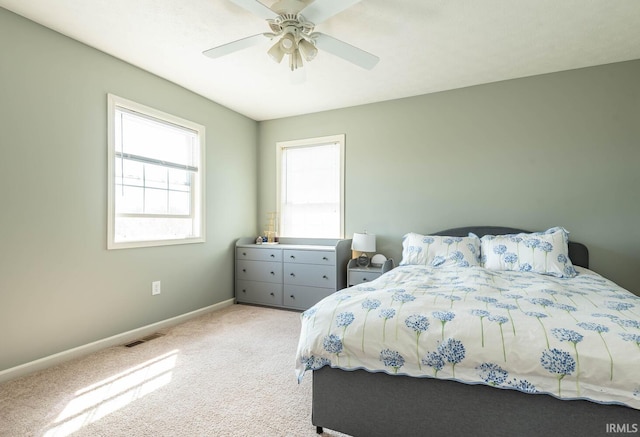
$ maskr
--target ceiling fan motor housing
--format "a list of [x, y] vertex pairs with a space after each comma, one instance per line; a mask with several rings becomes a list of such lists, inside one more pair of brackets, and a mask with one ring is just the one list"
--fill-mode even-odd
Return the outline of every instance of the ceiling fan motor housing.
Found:
[[275, 37], [289, 33], [296, 37], [296, 42], [302, 38], [309, 39], [309, 36], [315, 27], [314, 24], [307, 21], [300, 15], [283, 14], [272, 20], [268, 20], [271, 30], [275, 33]]

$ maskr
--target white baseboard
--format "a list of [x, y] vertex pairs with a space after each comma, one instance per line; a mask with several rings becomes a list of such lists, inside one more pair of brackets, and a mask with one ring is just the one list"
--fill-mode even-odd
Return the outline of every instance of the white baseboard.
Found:
[[161, 329], [170, 327], [186, 321], [190, 319], [234, 304], [235, 299], [230, 299], [225, 301], [165, 320], [148, 325], [87, 344], [29, 362], [24, 364], [0, 371], [0, 383], [71, 360], [110, 347], [125, 344], [129, 342], [154, 333]]

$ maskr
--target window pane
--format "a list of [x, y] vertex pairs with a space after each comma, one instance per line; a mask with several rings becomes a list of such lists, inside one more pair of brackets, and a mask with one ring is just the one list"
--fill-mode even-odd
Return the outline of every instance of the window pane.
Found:
[[147, 188], [144, 192], [144, 213], [149, 214], [167, 214], [168, 210], [168, 198], [166, 190], [155, 189], [151, 188]]
[[173, 239], [188, 238], [193, 236], [193, 221], [188, 218], [169, 218], [127, 217], [120, 217], [116, 223], [115, 233], [117, 242], [154, 240]]
[[189, 191], [191, 183], [191, 176], [190, 172], [181, 170], [169, 169], [169, 190], [185, 191]]
[[340, 185], [339, 170], [340, 150], [338, 145], [323, 145], [321, 146], [288, 149], [285, 153], [286, 185], [285, 202], [295, 204], [334, 202], [339, 202], [340, 196]]
[[176, 191], [169, 191], [169, 214], [186, 215], [190, 214], [190, 197], [189, 193], [182, 192]]
[[115, 182], [127, 185], [144, 186], [143, 177], [144, 174], [143, 169], [143, 164], [141, 163], [125, 159], [124, 161], [118, 158], [116, 160], [116, 177], [122, 179]]
[[190, 130], [182, 129], [172, 125], [123, 111], [121, 111], [122, 125], [122, 130], [124, 134], [118, 151], [141, 156], [151, 156], [160, 160], [180, 164], [194, 166], [196, 158], [196, 134]]
[[280, 174], [280, 235], [286, 237], [341, 238], [343, 231], [342, 191], [343, 187], [342, 175], [343, 137], [338, 140], [334, 140], [329, 143], [320, 138], [314, 145], [313, 140], [306, 140], [304, 144], [297, 144], [293, 141], [279, 146], [281, 155]]
[[144, 164], [144, 170], [145, 186], [154, 188], [167, 189], [168, 187], [168, 168], [154, 165]]
[[284, 205], [284, 212], [283, 227], [287, 229], [287, 236], [292, 237], [334, 238], [340, 234], [339, 204], [310, 204], [306, 205]]
[[116, 187], [116, 197], [115, 201], [116, 205], [116, 213], [121, 214], [134, 214], [143, 213], [143, 207], [144, 189], [139, 187], [124, 186], [118, 185]]

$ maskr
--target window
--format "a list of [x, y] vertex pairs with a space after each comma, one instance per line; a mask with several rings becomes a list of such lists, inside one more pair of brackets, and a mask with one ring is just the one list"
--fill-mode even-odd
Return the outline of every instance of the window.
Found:
[[108, 98], [108, 249], [190, 243], [204, 241], [204, 127], [199, 125], [110, 94]]
[[304, 140], [281, 142], [277, 142], [277, 158], [279, 235], [285, 237], [328, 238], [343, 238], [344, 232], [344, 155], [345, 135], [331, 136]]

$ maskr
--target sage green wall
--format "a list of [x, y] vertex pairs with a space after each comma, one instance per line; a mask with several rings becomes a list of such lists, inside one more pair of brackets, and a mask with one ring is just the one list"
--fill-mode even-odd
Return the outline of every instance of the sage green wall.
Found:
[[[238, 236], [251, 235], [256, 227], [256, 157], [257, 123], [217, 104], [137, 68], [38, 25], [0, 7], [0, 371], [33, 360], [233, 298], [233, 242]], [[106, 249], [107, 204], [107, 93], [113, 93], [206, 126], [206, 163], [207, 243], [110, 251]], [[162, 294], [151, 297], [151, 281], [162, 280]]]
[[640, 295], [640, 103], [640, 60], [514, 80], [369, 105], [263, 122], [259, 126], [259, 179], [258, 226], [263, 226], [267, 211], [275, 211], [275, 142], [341, 133], [346, 133], [346, 235], [365, 230], [376, 234], [379, 251], [400, 261], [402, 235], [410, 231], [427, 233], [451, 227], [471, 225], [500, 225], [540, 231], [559, 224], [570, 230], [572, 239], [586, 243], [590, 247], [592, 269]]

